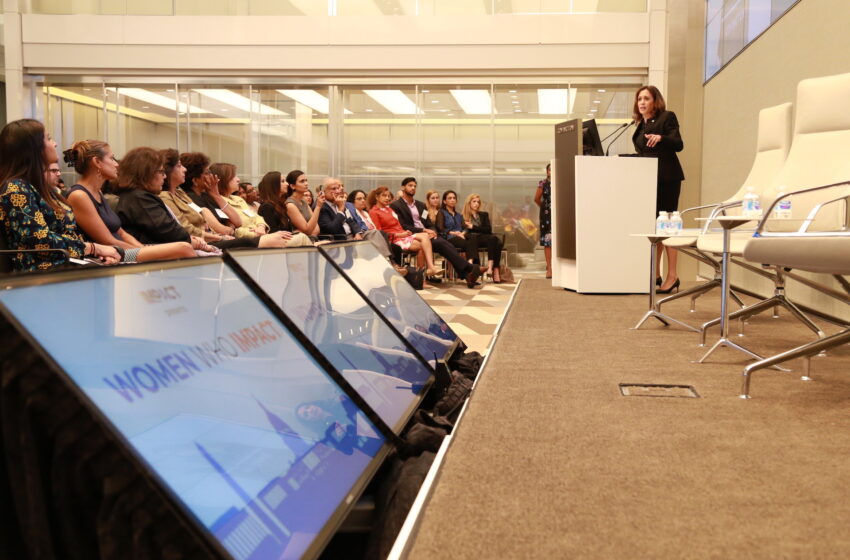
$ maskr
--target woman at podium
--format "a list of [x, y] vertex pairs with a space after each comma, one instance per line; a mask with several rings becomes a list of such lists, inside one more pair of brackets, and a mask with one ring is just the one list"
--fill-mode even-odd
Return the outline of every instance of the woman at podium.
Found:
[[[671, 212], [678, 210], [678, 200], [684, 174], [676, 153], [684, 149], [676, 116], [672, 111], [667, 111], [664, 99], [660, 91], [654, 85], [642, 86], [636, 93], [632, 116], [637, 126], [632, 138], [635, 149], [639, 156], [658, 158], [657, 177], [656, 217], [660, 211]], [[680, 283], [677, 273], [677, 249], [659, 244], [656, 274], [657, 293], [669, 293], [674, 289], [678, 289]], [[662, 248], [666, 248], [668, 265], [666, 277], [662, 280], [660, 272]]]

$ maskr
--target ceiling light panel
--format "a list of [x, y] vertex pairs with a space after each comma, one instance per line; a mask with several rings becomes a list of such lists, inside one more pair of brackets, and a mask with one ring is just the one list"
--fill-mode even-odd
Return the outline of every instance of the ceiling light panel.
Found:
[[362, 91], [393, 114], [400, 115], [413, 115], [421, 112], [412, 100], [400, 90], [364, 90]]
[[[328, 115], [329, 111], [329, 99], [325, 96], [313, 90], [301, 89], [290, 89], [288, 90], [278, 89], [277, 92], [294, 100], [322, 114]], [[353, 114], [348, 109], [344, 109], [344, 114]]]
[[564, 88], [560, 89], [537, 89], [538, 99], [538, 112], [541, 114], [556, 114], [560, 115], [572, 113], [575, 103], [577, 88]]
[[450, 90], [450, 92], [466, 114], [473, 115], [490, 115], [492, 108], [492, 102], [489, 90]]
[[107, 90], [113, 92], [145, 102], [152, 105], [183, 113], [197, 114], [206, 113], [210, 112], [195, 106], [189, 105], [184, 102], [177, 103], [174, 99], [140, 88], [122, 88], [106, 87]]
[[290, 116], [285, 112], [272, 107], [252, 100], [244, 96], [226, 89], [195, 89], [194, 91], [204, 96], [239, 109], [245, 112], [251, 112], [266, 116]]

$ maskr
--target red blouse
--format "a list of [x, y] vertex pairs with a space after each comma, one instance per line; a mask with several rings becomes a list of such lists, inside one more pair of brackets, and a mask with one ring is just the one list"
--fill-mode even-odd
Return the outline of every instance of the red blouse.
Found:
[[405, 231], [400, 224], [394, 211], [388, 207], [380, 208], [376, 205], [370, 209], [369, 214], [376, 227], [381, 230], [391, 234], [398, 234]]

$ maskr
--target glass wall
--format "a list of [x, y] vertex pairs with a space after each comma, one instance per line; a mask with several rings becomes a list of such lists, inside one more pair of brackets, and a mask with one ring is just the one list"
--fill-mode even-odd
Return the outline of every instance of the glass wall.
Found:
[[617, 12], [644, 12], [647, 8], [647, 0], [405, 0], [387, 1], [383, 0], [30, 0], [30, 13], [45, 14], [157, 15], [271, 15], [294, 16], [362, 16], [387, 15], [426, 16], [457, 16], [514, 14], [555, 14]]
[[[136, 146], [206, 152], [213, 162], [235, 163], [242, 179], [257, 183], [267, 171], [305, 170], [314, 186], [327, 174], [341, 177], [349, 190], [370, 190], [383, 184], [397, 191], [404, 176], [417, 177], [422, 198], [427, 190], [454, 190], [461, 201], [474, 192], [482, 197], [497, 229], [522, 229], [533, 242], [518, 248], [532, 249], [538, 212], [532, 201], [538, 181], [545, 176], [544, 167], [554, 154], [554, 125], [572, 117], [595, 118], [605, 147], [613, 154], [631, 152], [630, 134], [604, 139], [630, 119], [636, 83], [581, 84], [561, 83], [471, 83], [460, 85], [423, 84], [314, 86], [275, 84], [232, 84], [206, 85], [155, 83], [39, 84], [34, 116], [44, 121], [62, 151], [79, 139], [105, 139], [119, 157]], [[76, 179], [72, 169], [63, 169], [63, 178], [70, 186]]]
[[706, 0], [705, 65], [705, 81], [709, 79], [750, 43], [800, 0]]

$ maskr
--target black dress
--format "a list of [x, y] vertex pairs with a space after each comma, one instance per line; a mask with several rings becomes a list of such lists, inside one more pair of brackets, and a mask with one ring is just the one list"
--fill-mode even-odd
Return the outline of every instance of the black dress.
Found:
[[[632, 138], [633, 144], [638, 155], [645, 157], [654, 157], [658, 159], [656, 217], [660, 211], [672, 212], [678, 209], [678, 200], [681, 188], [681, 182], [684, 178], [684, 174], [676, 153], [683, 149], [683, 142], [680, 135], [679, 126], [675, 113], [671, 111], [664, 111], [646, 121], [640, 120]], [[658, 144], [651, 148], [646, 145], [646, 134], [657, 134], [662, 137]]]

